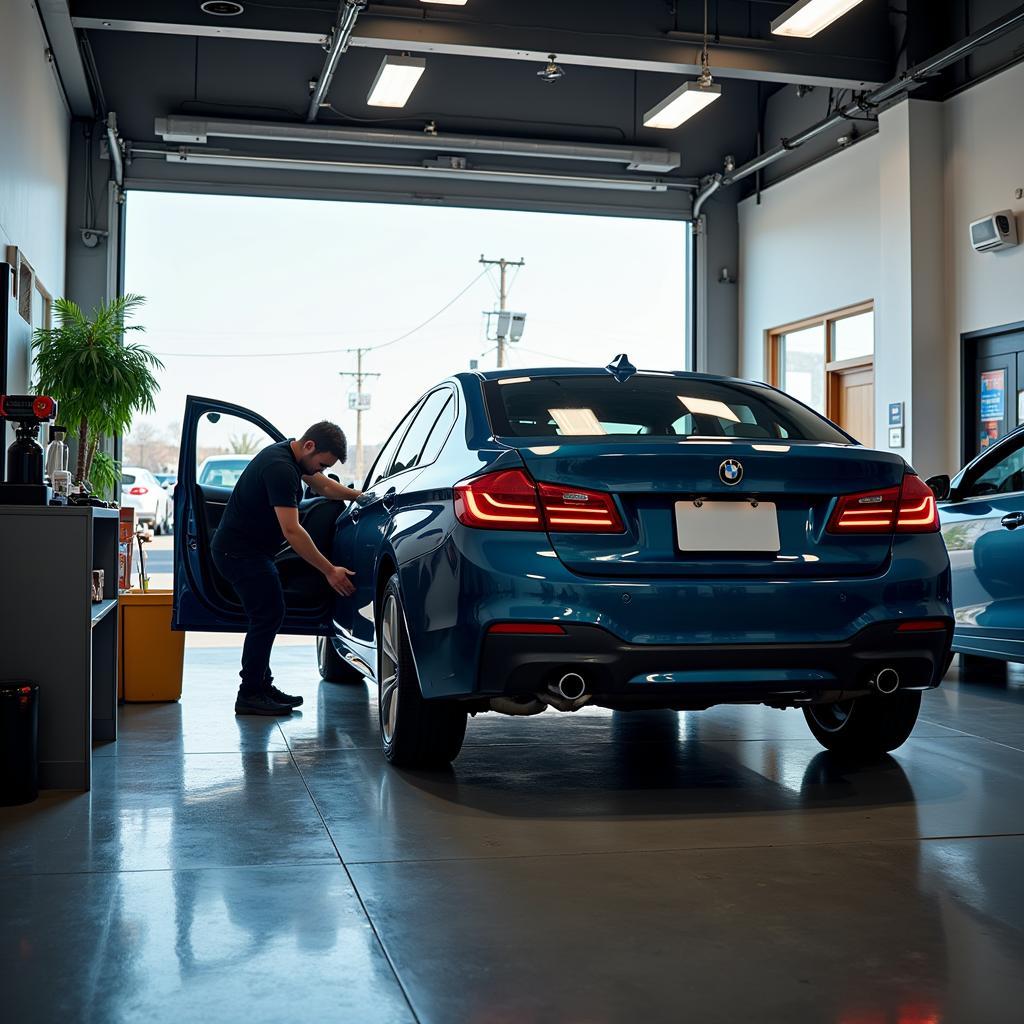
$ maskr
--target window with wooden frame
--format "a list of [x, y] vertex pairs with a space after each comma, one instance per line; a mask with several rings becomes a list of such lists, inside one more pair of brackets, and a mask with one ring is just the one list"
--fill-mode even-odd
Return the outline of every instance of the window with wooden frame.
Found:
[[864, 444], [873, 444], [873, 418], [874, 306], [870, 301], [767, 331], [767, 365], [769, 382], [823, 414], [846, 429]]

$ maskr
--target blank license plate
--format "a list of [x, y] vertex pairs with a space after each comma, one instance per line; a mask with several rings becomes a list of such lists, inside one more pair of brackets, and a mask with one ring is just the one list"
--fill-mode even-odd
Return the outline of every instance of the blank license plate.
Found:
[[776, 504], [770, 502], [760, 502], [755, 506], [745, 501], [709, 501], [698, 506], [692, 501], [675, 502], [675, 513], [678, 548], [683, 552], [722, 552], [731, 553], [744, 552], [779, 553], [780, 545]]

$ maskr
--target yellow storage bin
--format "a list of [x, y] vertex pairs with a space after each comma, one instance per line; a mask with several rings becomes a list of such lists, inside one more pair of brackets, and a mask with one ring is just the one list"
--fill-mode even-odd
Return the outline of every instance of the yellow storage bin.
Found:
[[171, 630], [172, 590], [151, 590], [122, 593], [119, 598], [120, 635], [119, 696], [127, 702], [170, 702], [181, 699], [185, 632]]

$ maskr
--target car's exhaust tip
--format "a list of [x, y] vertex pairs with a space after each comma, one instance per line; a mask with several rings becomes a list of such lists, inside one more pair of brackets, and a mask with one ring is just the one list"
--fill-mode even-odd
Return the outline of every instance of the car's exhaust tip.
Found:
[[559, 696], [567, 700], [574, 701], [582, 697], [586, 692], [586, 684], [583, 676], [576, 672], [565, 672], [558, 680], [554, 687]]
[[878, 672], [873, 681], [873, 685], [878, 693], [886, 695], [896, 692], [900, 685], [900, 674], [893, 668], [889, 667], [885, 667]]

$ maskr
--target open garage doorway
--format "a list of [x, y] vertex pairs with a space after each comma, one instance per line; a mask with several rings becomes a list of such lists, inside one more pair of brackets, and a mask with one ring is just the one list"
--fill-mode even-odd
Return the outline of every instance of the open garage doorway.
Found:
[[[137, 421], [123, 445], [124, 464], [158, 473], [176, 469], [182, 411], [187, 393], [219, 398], [257, 411], [289, 434], [325, 416], [340, 422], [352, 445], [346, 473], [354, 479], [366, 470], [400, 417], [429, 386], [456, 372], [497, 366], [500, 331], [507, 330], [503, 356], [507, 367], [604, 365], [622, 351], [640, 368], [685, 369], [687, 223], [679, 221], [330, 201], [133, 191], [127, 197], [125, 290], [147, 297], [139, 320], [147, 327], [147, 341], [165, 363], [156, 411]], [[243, 425], [223, 421], [200, 440], [201, 456], [244, 454], [260, 441]], [[503, 270], [507, 311], [525, 314], [525, 322], [499, 327]], [[355, 447], [360, 417], [362, 452]]]

